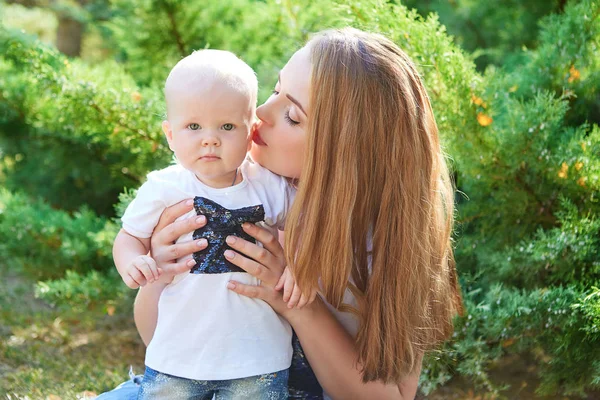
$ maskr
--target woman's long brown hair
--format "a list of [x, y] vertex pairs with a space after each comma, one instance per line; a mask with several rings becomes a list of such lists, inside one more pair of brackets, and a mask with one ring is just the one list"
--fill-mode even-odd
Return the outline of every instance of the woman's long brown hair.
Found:
[[[349, 28], [321, 33], [310, 41], [312, 72], [306, 156], [297, 195], [288, 220], [286, 235], [286, 255], [299, 285], [304, 291], [319, 284], [326, 300], [339, 309], [356, 313], [360, 319], [356, 344], [364, 381], [398, 382], [417, 368], [423, 353], [453, 333], [452, 318], [458, 312], [462, 312], [462, 303], [455, 270], [451, 238], [454, 212], [453, 188], [438, 136], [438, 131], [428, 96], [417, 71], [410, 58], [391, 41], [381, 36]], [[346, 289], [351, 290], [358, 300], [357, 310], [341, 303]]]

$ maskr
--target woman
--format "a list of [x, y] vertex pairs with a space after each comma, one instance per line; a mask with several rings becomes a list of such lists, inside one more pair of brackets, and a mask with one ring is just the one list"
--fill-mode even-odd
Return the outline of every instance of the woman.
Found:
[[[413, 399], [416, 393], [423, 353], [451, 335], [453, 317], [462, 307], [454, 266], [451, 239], [453, 215], [453, 193], [429, 99], [412, 61], [393, 43], [382, 36], [349, 29], [319, 33], [284, 66], [272, 96], [256, 110], [260, 122], [251, 151], [252, 158], [274, 172], [298, 181], [298, 193], [286, 224], [285, 253], [274, 236], [254, 225], [244, 229], [263, 244], [264, 248], [238, 238], [228, 242], [234, 251], [227, 255], [230, 261], [261, 280], [261, 286], [252, 287], [231, 281], [229, 288], [239, 294], [263, 299], [290, 322], [305, 353], [297, 352], [290, 374], [290, 398], [321, 398], [321, 388], [330, 398]], [[191, 268], [186, 257], [177, 264], [173, 261], [200, 249], [196, 243], [173, 244], [176, 238], [203, 225], [204, 219], [173, 221], [192, 207], [182, 202], [165, 211], [152, 239], [152, 255], [163, 270], [185, 272]], [[158, 292], [148, 285], [139, 291], [135, 306], [136, 325], [147, 344], [155, 329]], [[305, 306], [307, 299], [291, 299], [302, 307], [288, 308], [282, 293], [274, 288], [288, 263], [304, 293], [318, 285], [323, 298]]]

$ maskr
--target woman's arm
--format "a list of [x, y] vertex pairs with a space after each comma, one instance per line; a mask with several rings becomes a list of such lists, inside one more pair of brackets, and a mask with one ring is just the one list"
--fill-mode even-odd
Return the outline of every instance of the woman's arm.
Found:
[[285, 316], [295, 330], [306, 356], [322, 387], [333, 399], [414, 399], [417, 389], [420, 372], [420, 366], [415, 374], [404, 379], [399, 385], [393, 384], [386, 384], [378, 381], [366, 383], [362, 383], [362, 374], [356, 362], [357, 356], [353, 339], [344, 328], [331, 313], [322, 300], [319, 299], [312, 304], [302, 309], [292, 309]]
[[157, 324], [158, 306], [158, 302], [163, 289], [167, 285], [164, 283], [156, 282], [139, 288], [134, 304], [134, 318], [137, 330], [145, 345], [148, 346], [153, 336]]

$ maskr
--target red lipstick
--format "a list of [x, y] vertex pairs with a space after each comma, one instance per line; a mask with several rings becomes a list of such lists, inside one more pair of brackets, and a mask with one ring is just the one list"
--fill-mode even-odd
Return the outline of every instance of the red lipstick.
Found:
[[266, 146], [266, 144], [262, 139], [259, 133], [258, 128], [255, 128], [252, 135], [252, 139], [255, 144], [262, 146]]

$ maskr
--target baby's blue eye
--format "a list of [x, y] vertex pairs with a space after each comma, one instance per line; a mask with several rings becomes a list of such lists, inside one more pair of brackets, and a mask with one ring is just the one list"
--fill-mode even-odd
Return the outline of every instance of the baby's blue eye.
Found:
[[235, 128], [233, 124], [227, 123], [222, 126], [222, 129], [226, 131], [230, 131], [234, 129]]
[[189, 124], [188, 128], [191, 130], [199, 130], [201, 128], [199, 124], [195, 123], [190, 123], [192, 124]]

